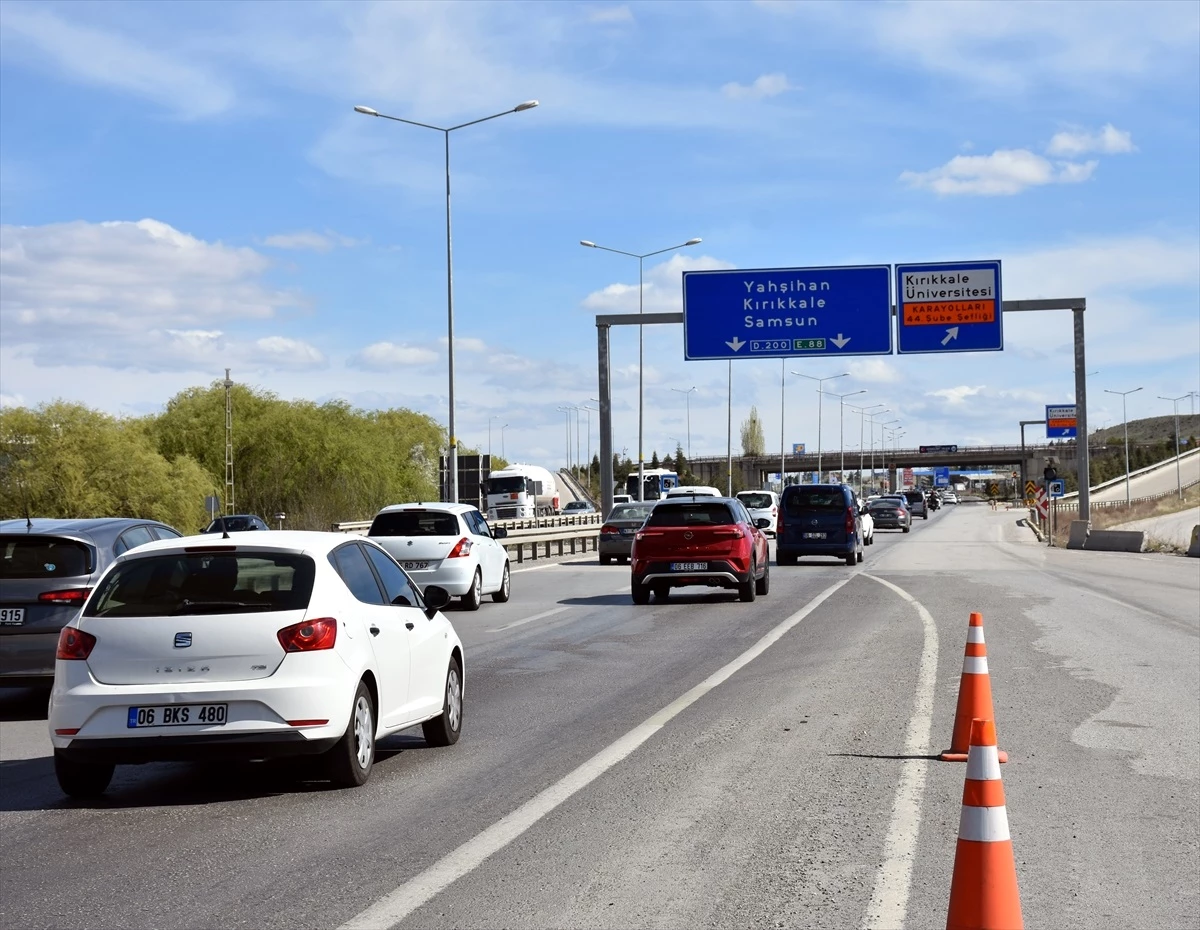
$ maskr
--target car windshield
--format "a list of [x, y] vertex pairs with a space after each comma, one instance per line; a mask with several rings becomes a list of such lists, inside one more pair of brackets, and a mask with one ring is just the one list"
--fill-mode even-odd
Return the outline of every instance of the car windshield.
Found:
[[492, 477], [487, 480], [487, 494], [506, 494], [526, 491], [525, 476], [512, 476]]
[[618, 506], [614, 508], [610, 515], [610, 520], [619, 521], [644, 521], [654, 508], [651, 506], [630, 504]]
[[377, 514], [368, 532], [368, 536], [454, 536], [460, 533], [457, 515], [438, 511], [420, 510], [406, 510]]
[[81, 543], [71, 540], [41, 536], [0, 536], [0, 579], [47, 579], [84, 576], [90, 573], [89, 549]]
[[731, 525], [735, 521], [728, 505], [721, 503], [683, 503], [660, 504], [654, 507], [646, 524], [648, 526], [665, 527]]
[[841, 488], [834, 487], [830, 488], [812, 487], [792, 490], [786, 495], [785, 504], [787, 514], [791, 516], [810, 511], [840, 511], [846, 508], [845, 496]]
[[132, 559], [120, 564], [107, 575], [89, 602], [84, 615], [98, 617], [125, 617], [172, 616], [261, 611], [303, 610], [308, 606], [314, 582], [315, 567], [312, 559], [305, 555], [271, 552], [240, 552], [236, 553], [187, 552]]
[[736, 496], [747, 508], [756, 509], [769, 509], [773, 503], [770, 493], [743, 493]]
[[585, 502], [579, 501], [572, 501], [567, 504], [565, 510], [584, 510], [589, 509], [590, 505]]

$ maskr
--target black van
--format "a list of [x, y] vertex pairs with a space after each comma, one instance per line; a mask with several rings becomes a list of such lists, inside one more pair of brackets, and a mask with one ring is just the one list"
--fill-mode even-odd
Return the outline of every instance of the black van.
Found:
[[863, 561], [863, 535], [861, 517], [853, 489], [843, 484], [819, 484], [815, 485], [790, 485], [785, 488], [779, 505], [776, 548], [778, 565], [792, 565], [802, 556], [815, 555], [833, 556], [844, 559], [848, 566]]

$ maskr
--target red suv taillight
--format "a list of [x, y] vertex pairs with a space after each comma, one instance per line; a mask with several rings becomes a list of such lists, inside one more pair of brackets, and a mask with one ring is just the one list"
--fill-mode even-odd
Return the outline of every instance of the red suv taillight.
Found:
[[82, 630], [68, 626], [62, 629], [59, 636], [56, 653], [56, 659], [67, 660], [86, 660], [97, 642], [96, 637]]
[[853, 536], [856, 531], [855, 510], [851, 507], [847, 507], [845, 514], [845, 531], [848, 538]]
[[335, 618], [326, 617], [303, 622], [278, 630], [277, 637], [285, 652], [294, 652], [324, 650], [333, 648], [336, 642], [337, 622]]
[[81, 606], [87, 598], [91, 588], [73, 588], [39, 593], [38, 597], [39, 603], [65, 604], [77, 606]]
[[467, 537], [460, 539], [450, 552], [446, 558], [466, 557], [470, 554], [472, 547], [472, 543]]
[[611, 525], [605, 524], [600, 529], [600, 535], [615, 535], [620, 533], [619, 528]]

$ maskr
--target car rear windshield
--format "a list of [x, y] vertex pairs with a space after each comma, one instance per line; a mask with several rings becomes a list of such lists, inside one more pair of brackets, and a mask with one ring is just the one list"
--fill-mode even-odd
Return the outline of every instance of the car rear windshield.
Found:
[[893, 500], [884, 499], [875, 501], [869, 503], [868, 509], [873, 510], [898, 510], [900, 507], [900, 502]]
[[773, 504], [771, 495], [767, 493], [745, 493], [737, 495], [739, 499], [747, 508], [754, 509], [769, 509]]
[[85, 616], [104, 617], [137, 617], [296, 610], [307, 608], [312, 592], [315, 570], [313, 560], [307, 556], [289, 553], [248, 551], [235, 553], [188, 553], [142, 557], [122, 563], [106, 576], [86, 607]]
[[924, 502], [924, 495], [920, 492], [906, 492], [904, 495], [905, 499], [913, 503]]
[[614, 508], [610, 515], [610, 520], [623, 521], [644, 521], [653, 509], [653, 505], [622, 505]]
[[841, 488], [831, 488], [812, 487], [788, 490], [784, 503], [785, 509], [788, 516], [792, 516], [813, 511], [843, 511], [847, 506], [844, 493]]
[[257, 529], [257, 524], [253, 518], [245, 516], [232, 516], [214, 520], [205, 532], [237, 532], [252, 531]]
[[460, 531], [457, 515], [437, 511], [417, 510], [407, 510], [377, 514], [368, 532], [368, 536], [451, 536], [458, 535]]
[[0, 536], [0, 579], [50, 579], [85, 576], [91, 572], [90, 550], [83, 544], [72, 540], [43, 536], [22, 536]]
[[654, 507], [646, 524], [647, 526], [664, 527], [728, 525], [736, 523], [728, 505], [720, 503], [690, 502], [681, 504], [671, 503], [660, 503]]

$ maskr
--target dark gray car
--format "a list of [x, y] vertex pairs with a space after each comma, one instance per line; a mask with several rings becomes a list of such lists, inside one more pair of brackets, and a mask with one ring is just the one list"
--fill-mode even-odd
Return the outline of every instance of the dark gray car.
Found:
[[599, 560], [601, 564], [609, 564], [614, 557], [623, 565], [629, 560], [636, 531], [644, 524], [656, 502], [635, 502], [615, 506], [600, 531], [598, 546]]
[[93, 585], [112, 561], [127, 550], [157, 539], [179, 538], [182, 534], [171, 527], [154, 521], [125, 518], [81, 519], [77, 520], [36, 518], [0, 521], [0, 686], [49, 686], [53, 680], [59, 631], [78, 614]]

